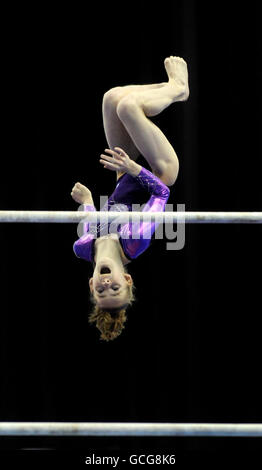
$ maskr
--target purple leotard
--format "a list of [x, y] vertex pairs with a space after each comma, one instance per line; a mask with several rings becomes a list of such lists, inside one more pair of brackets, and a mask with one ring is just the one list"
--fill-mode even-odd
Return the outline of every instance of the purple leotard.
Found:
[[[118, 180], [115, 190], [109, 198], [102, 211], [132, 211], [132, 204], [144, 204], [142, 212], [151, 212], [164, 211], [170, 192], [169, 188], [157, 177], [143, 167], [138, 176], [134, 177], [128, 174], [122, 175]], [[141, 222], [129, 222], [116, 225], [115, 233], [119, 235], [119, 241], [126, 257], [131, 260], [136, 258], [147, 249], [151, 242], [151, 237], [160, 223], [139, 221]], [[84, 234], [74, 243], [73, 248], [75, 254], [78, 257], [94, 263], [95, 245], [96, 238], [103, 235], [103, 229], [108, 229], [108, 224], [102, 224], [86, 223], [84, 226]], [[95, 207], [91, 205], [85, 205], [83, 210], [90, 211], [96, 211]], [[151, 196], [148, 201], [148, 192]]]

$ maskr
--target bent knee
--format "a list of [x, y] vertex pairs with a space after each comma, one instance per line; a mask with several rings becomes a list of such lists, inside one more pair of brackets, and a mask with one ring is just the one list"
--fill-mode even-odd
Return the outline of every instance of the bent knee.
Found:
[[103, 106], [112, 106], [117, 107], [117, 106], [122, 98], [123, 96], [123, 91], [122, 87], [114, 87], [106, 92], [103, 97]]
[[162, 180], [166, 186], [170, 187], [174, 185], [177, 179], [178, 173], [178, 168], [176, 171], [172, 171], [172, 172], [169, 171], [164, 174]]
[[179, 171], [179, 166], [178, 162], [172, 163], [174, 162], [170, 163], [165, 163], [155, 170], [154, 173], [165, 185], [169, 187], [173, 186], [176, 181]]
[[174, 185], [176, 181], [178, 174], [175, 175], [177, 176], [172, 175], [172, 176], [169, 174], [165, 174], [167, 175], [163, 175], [163, 177], [161, 179], [166, 186], [170, 187]]
[[139, 107], [137, 98], [135, 93], [130, 93], [121, 99], [117, 107], [117, 111], [118, 117], [122, 120], [130, 119], [131, 118], [135, 118], [137, 111], [139, 111]]

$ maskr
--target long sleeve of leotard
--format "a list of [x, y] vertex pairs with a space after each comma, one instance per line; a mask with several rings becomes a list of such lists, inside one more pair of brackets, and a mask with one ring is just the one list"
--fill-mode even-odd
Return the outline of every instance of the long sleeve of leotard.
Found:
[[[148, 248], [152, 236], [159, 224], [154, 222], [145, 222], [142, 221], [138, 222], [131, 222], [122, 226], [120, 233], [122, 243], [124, 250], [128, 256], [132, 259], [137, 257]], [[135, 177], [139, 182], [151, 195], [150, 199], [145, 205], [142, 212], [161, 212], [165, 210], [165, 206], [170, 194], [169, 188], [157, 177], [149, 171], [142, 167], [139, 175]]]
[[[75, 242], [73, 246], [73, 250], [76, 256], [87, 260], [91, 260], [92, 256], [91, 249], [92, 251], [92, 242], [94, 238], [94, 234], [89, 232], [90, 223], [83, 223], [81, 228], [80, 226], [79, 229], [82, 233], [81, 234], [82, 236]], [[94, 205], [82, 205], [81, 210], [88, 212], [92, 211], [92, 212], [96, 211], [96, 209]]]

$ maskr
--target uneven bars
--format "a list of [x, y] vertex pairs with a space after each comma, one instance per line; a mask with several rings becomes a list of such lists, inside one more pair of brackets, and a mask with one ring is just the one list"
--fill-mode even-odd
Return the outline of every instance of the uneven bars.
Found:
[[182, 212], [135, 212], [113, 212], [115, 211], [103, 212], [63, 211], [0, 211], [0, 223], [76, 223], [83, 222], [97, 223], [103, 221], [109, 223], [120, 223], [144, 221], [155, 221], [161, 223], [203, 223], [207, 224], [212, 223], [227, 224], [231, 223], [258, 224], [262, 224], [262, 212]]
[[3, 436], [97, 436], [191, 436], [204, 436], [215, 437], [219, 436], [230, 437], [262, 437], [262, 424], [247, 423], [243, 424], [217, 423], [138, 423], [132, 422], [128, 423], [94, 422], [0, 422], [0, 435]]

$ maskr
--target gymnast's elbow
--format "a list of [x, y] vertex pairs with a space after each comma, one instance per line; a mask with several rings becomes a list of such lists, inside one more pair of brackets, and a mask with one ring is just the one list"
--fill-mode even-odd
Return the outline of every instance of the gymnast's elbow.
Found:
[[166, 186], [165, 192], [161, 194], [163, 195], [166, 200], [168, 199], [170, 195], [170, 191], [169, 187]]
[[81, 258], [81, 245], [79, 244], [79, 240], [77, 240], [73, 245], [73, 251], [76, 257]]

